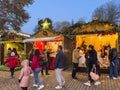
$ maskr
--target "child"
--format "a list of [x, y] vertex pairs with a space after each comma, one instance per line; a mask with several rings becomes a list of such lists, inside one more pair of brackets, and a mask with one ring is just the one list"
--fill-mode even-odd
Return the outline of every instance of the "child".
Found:
[[9, 56], [3, 64], [4, 66], [7, 62], [9, 69], [10, 67], [11, 76], [13, 79], [14, 73], [14, 69], [18, 66], [19, 66], [18, 58], [16, 57], [14, 52], [11, 52], [11, 56]]
[[28, 86], [29, 86], [30, 78], [30, 74], [32, 71], [29, 65], [29, 61], [28, 60], [24, 60], [21, 65], [24, 67], [22, 68], [20, 73], [19, 80], [20, 86], [22, 90], [27, 90]]

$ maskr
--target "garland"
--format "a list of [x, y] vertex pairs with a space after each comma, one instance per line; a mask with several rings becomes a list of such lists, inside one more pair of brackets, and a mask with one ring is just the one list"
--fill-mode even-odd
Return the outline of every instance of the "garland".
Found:
[[109, 34], [117, 32], [119, 32], [120, 30], [115, 28], [114, 29], [108, 30], [104, 31], [106, 30], [100, 30], [90, 31], [90, 32], [85, 30], [85, 31], [77, 33], [70, 34], [73, 35], [77, 35], [90, 34]]

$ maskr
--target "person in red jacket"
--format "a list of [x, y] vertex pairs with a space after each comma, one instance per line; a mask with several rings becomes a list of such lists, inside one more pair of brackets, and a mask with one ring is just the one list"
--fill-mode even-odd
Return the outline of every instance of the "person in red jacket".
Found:
[[18, 58], [16, 57], [14, 52], [11, 52], [11, 56], [9, 56], [3, 64], [3, 65], [7, 63], [8, 67], [10, 68], [11, 76], [13, 79], [14, 73], [14, 69], [19, 65]]
[[40, 65], [40, 61], [41, 59], [39, 49], [36, 49], [34, 54], [36, 55], [33, 56], [32, 63], [32, 69], [34, 73], [35, 84], [33, 84], [34, 87], [38, 87], [39, 86], [38, 90], [39, 89], [45, 88], [44, 87], [44, 86], [39, 78], [38, 74], [40, 74], [38, 73], [42, 70], [42, 66]]

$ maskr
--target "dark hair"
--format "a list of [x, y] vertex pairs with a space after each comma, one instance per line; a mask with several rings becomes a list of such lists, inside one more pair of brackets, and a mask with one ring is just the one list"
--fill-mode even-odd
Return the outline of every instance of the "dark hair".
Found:
[[110, 44], [109, 46], [108, 44], [107, 48], [111, 48]]
[[58, 49], [62, 50], [62, 46], [61, 45], [57, 47], [60, 48]]
[[12, 52], [14, 52], [17, 57], [18, 54], [16, 48], [13, 48]]
[[39, 49], [36, 49], [35, 52], [35, 57], [36, 55], [39, 60], [40, 57], [40, 53]]
[[94, 46], [93, 45], [89, 45], [89, 48], [94, 49]]
[[8, 50], [11, 50], [11, 48], [8, 48]]
[[77, 47], [77, 49], [82, 49], [79, 47]]

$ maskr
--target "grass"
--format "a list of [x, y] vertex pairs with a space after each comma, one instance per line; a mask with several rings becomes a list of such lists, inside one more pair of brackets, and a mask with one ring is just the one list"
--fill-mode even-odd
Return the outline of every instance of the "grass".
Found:
[[[5, 65], [0, 65], [0, 70], [4, 70], [8, 69], [9, 71], [9, 67]], [[17, 67], [16, 66], [15, 71], [21, 70], [22, 66], [18, 66], [20, 67]]]

